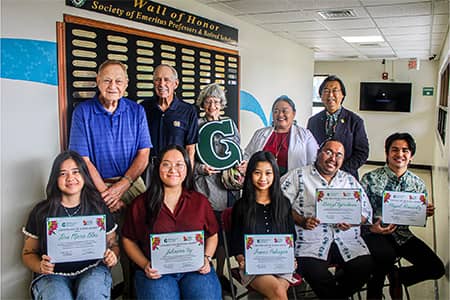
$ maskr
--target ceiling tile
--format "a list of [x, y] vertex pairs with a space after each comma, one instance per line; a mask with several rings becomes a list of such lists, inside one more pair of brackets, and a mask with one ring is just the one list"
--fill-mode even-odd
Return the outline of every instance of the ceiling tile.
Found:
[[445, 1], [434, 1], [434, 13], [437, 14], [449, 14], [449, 1], [447, 0]]
[[338, 29], [336, 30], [332, 30], [337, 34], [341, 36], [365, 36], [380, 35], [380, 31], [378, 29], [374, 28], [368, 29], [363, 28], [361, 29], [353, 29], [347, 30], [343, 29], [343, 30]]
[[[284, 38], [314, 50], [314, 59], [325, 60], [348, 60], [374, 58], [372, 57], [394, 58], [422, 57], [426, 59], [433, 53], [438, 53], [441, 49], [448, 32], [449, 14], [449, 0], [197, 0], [208, 6], [228, 14], [233, 15], [248, 23], [255, 24]], [[366, 47], [345, 42], [341, 37], [345, 36], [368, 35], [379, 35], [380, 33], [387, 41], [375, 47]], [[352, 9], [358, 17], [334, 20], [323, 20], [318, 11], [329, 9]], [[430, 15], [433, 9], [434, 18]]]
[[357, 0], [319, 0], [321, 1], [313, 0], [290, 0], [293, 6], [299, 9], [308, 10], [314, 10], [327, 8], [329, 9], [338, 8], [360, 7], [360, 2]]
[[443, 32], [447, 32], [448, 26], [449, 25], [433, 25], [432, 28], [432, 32], [434, 33]]
[[448, 14], [446, 15], [435, 15], [433, 18], [433, 24], [436, 25], [447, 25], [449, 22], [449, 16]]
[[332, 32], [323, 30], [319, 31], [299, 31], [287, 32], [290, 34], [294, 37], [297, 38], [301, 39], [301, 38], [305, 39], [312, 38], [324, 38], [337, 37], [337, 35]]
[[237, 1], [232, 1], [224, 3], [229, 7], [238, 11], [242, 14], [254, 13], [277, 12], [283, 12], [288, 11], [293, 9], [288, 0], [279, 0], [275, 1], [271, 0], [241, 0]]
[[413, 17], [397, 17], [379, 18], [375, 18], [375, 23], [381, 28], [389, 27], [414, 26], [419, 26], [430, 25], [431, 23], [431, 16], [417, 16]]
[[420, 34], [429, 33], [431, 28], [431, 26], [413, 26], [415, 27], [408, 26], [404, 26], [402, 27], [391, 27], [381, 28], [382, 33], [386, 36], [407, 34], [411, 35], [412, 31], [415, 34]]
[[354, 19], [350, 20], [343, 20], [327, 21], [323, 21], [323, 25], [324, 24], [331, 30], [348, 29], [369, 28], [375, 28], [375, 24], [369, 19]]
[[[373, 6], [391, 4], [398, 4], [411, 3], [424, 2], [423, 0], [361, 0], [362, 4], [366, 6]], [[428, 1], [427, 1], [426, 2], [430, 2]]]
[[374, 17], [382, 17], [415, 16], [426, 15], [431, 14], [431, 2], [425, 2], [423, 3], [406, 4], [398, 5], [391, 5], [381, 6], [367, 7], [369, 14]]
[[324, 30], [326, 29], [323, 25], [318, 22], [312, 21], [308, 21], [304, 22], [298, 22], [286, 23], [268, 24], [264, 24], [260, 26], [264, 28], [265, 28], [270, 31], [301, 31], [320, 30]]
[[306, 14], [300, 11], [291, 11], [291, 12], [269, 13], [252, 14], [251, 17], [256, 20], [258, 24], [279, 23], [293, 22], [304, 21], [312, 21], [315, 19], [310, 17], [310, 14]]
[[408, 41], [420, 41], [429, 40], [430, 35], [428, 34], [415, 34], [413, 35], [410, 34], [406, 35], [398, 35], [386, 36], [387, 41], [391, 42], [393, 41], [397, 42]]

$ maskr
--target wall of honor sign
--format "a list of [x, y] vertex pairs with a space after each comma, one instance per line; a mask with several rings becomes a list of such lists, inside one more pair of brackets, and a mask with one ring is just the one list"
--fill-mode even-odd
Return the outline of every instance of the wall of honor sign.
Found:
[[126, 97], [138, 101], [154, 95], [153, 77], [153, 70], [161, 63], [171, 65], [177, 70], [180, 82], [176, 92], [177, 96], [189, 103], [194, 104], [201, 89], [208, 84], [216, 82], [221, 85], [226, 91], [228, 103], [222, 114], [229, 116], [238, 124], [239, 101], [239, 56], [237, 51], [207, 45], [199, 43], [101, 22], [66, 15], [64, 29], [65, 47], [64, 51], [65, 56], [66, 104], [66, 131], [70, 129], [72, 111], [77, 104], [94, 96], [96, 92], [96, 72], [100, 64], [107, 59], [112, 59], [121, 61], [127, 65], [129, 80]]

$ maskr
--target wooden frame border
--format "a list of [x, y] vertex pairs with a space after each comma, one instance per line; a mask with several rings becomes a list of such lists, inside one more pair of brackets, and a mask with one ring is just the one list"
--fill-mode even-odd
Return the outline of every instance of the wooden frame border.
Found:
[[66, 58], [65, 54], [66, 50], [65, 29], [65, 24], [61, 22], [56, 22], [57, 40], [57, 51], [58, 73], [58, 95], [59, 117], [59, 128], [60, 150], [62, 151], [66, 150], [68, 146], [68, 142], [67, 113], [67, 101], [66, 80]]
[[[210, 45], [204, 43], [191, 41], [180, 38], [170, 36], [151, 32], [139, 29], [128, 27], [124, 25], [117, 25], [109, 23], [71, 15], [63, 14], [63, 22], [56, 22], [57, 41], [58, 83], [59, 128], [60, 150], [63, 151], [67, 149], [69, 140], [68, 135], [67, 112], [67, 94], [66, 83], [67, 85], [66, 68], [67, 61], [65, 56], [66, 50], [66, 43], [65, 34], [66, 28], [65, 23], [71, 23], [93, 27], [103, 29], [116, 31], [148, 38], [153, 38], [194, 47], [202, 47], [206, 49], [239, 56], [239, 51]], [[240, 103], [240, 80], [238, 80], [237, 87], [238, 91], [237, 106], [239, 111]], [[240, 115], [238, 112], [237, 117], [237, 125], [240, 129]], [[240, 76], [240, 62], [238, 68], [238, 79]]]

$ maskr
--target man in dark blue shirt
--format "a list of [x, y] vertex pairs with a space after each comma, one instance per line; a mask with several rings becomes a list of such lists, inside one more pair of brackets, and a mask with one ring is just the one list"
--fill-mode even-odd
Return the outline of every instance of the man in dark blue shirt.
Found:
[[146, 112], [153, 147], [151, 153], [152, 157], [158, 156], [163, 149], [167, 146], [173, 144], [179, 145], [185, 147], [194, 166], [195, 145], [198, 139], [198, 116], [196, 108], [192, 105], [185, 102], [175, 96], [175, 90], [178, 86], [178, 73], [173, 67], [163, 64], [156, 67], [153, 76], [155, 90], [156, 96], [144, 101], [142, 104]]

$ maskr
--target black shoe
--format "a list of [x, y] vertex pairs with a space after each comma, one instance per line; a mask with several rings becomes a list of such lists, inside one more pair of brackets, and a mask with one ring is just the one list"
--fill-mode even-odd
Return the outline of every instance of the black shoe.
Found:
[[402, 298], [402, 286], [399, 275], [399, 271], [398, 267], [394, 266], [394, 267], [390, 273], [388, 273], [388, 278], [390, 283], [389, 287], [389, 291], [390, 295], [393, 300], [401, 300]]
[[[228, 279], [228, 278], [223, 275], [222, 275], [218, 277], [223, 291], [228, 293], [229, 294], [233, 293], [231, 291], [231, 289], [230, 283]], [[237, 289], [235, 285], [233, 283], [233, 287], [234, 293], [236, 296]]]

